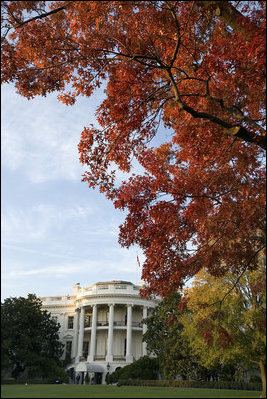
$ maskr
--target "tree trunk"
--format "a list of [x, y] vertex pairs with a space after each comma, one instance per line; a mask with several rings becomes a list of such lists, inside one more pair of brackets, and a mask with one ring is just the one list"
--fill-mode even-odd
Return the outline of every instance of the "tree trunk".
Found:
[[266, 398], [266, 365], [263, 360], [260, 360], [259, 364], [261, 372], [262, 385], [263, 389], [261, 396], [261, 398]]

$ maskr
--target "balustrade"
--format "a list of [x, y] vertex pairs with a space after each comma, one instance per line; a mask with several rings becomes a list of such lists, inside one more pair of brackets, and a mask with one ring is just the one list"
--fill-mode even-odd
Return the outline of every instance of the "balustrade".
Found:
[[[127, 326], [127, 322], [125, 321], [114, 321], [113, 324], [114, 327], [120, 327]], [[99, 321], [95, 324], [99, 327], [104, 326], [109, 326], [109, 322], [107, 321]], [[132, 327], [138, 327], [142, 328], [143, 323], [141, 322], [132, 322]], [[89, 323], [85, 321], [84, 326], [86, 328], [91, 328], [92, 326], [92, 322]]]
[[126, 321], [114, 321], [114, 324], [112, 325], [117, 326], [126, 326], [127, 325]]
[[109, 324], [109, 322], [107, 321], [98, 321], [97, 324], [97, 326], [108, 326]]
[[106, 360], [106, 356], [104, 355], [95, 355], [94, 358], [94, 360]]
[[126, 361], [126, 357], [123, 355], [115, 355], [117, 354], [113, 355], [113, 360], [116, 361]]

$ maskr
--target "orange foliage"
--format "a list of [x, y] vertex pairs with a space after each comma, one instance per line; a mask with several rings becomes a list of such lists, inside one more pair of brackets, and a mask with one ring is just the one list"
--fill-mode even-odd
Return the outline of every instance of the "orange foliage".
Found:
[[[2, 24], [4, 37], [2, 43], [2, 82], [14, 82], [19, 93], [29, 98], [59, 90], [59, 100], [71, 106], [79, 95], [89, 96], [106, 81], [106, 97], [97, 112], [97, 119], [102, 129], [84, 128], [79, 146], [82, 163], [88, 165], [88, 171], [82, 178], [92, 187], [98, 186], [119, 209], [128, 209], [128, 215], [120, 230], [119, 242], [125, 247], [138, 243], [146, 256], [142, 278], [149, 283], [143, 294], [154, 292], [164, 295], [182, 285], [186, 279], [195, 275], [204, 265], [210, 273], [217, 275], [257, 265], [255, 253], [263, 247], [262, 235], [257, 233], [265, 227], [265, 176], [262, 157], [265, 146], [265, 2], [240, 2], [237, 9], [230, 2], [148, 1], [2, 1]], [[120, 186], [116, 185], [115, 172], [110, 172], [110, 166], [114, 164], [123, 171], [130, 172], [133, 157], [141, 164], [146, 172], [131, 177]], [[160, 122], [170, 129], [170, 141], [164, 145], [152, 147], [151, 140], [161, 134]], [[218, 11], [218, 7], [225, 7], [223, 14]]]

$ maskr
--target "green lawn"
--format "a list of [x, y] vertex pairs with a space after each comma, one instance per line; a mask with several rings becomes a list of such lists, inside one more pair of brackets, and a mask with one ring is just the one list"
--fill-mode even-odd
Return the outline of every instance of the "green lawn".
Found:
[[1, 389], [1, 398], [259, 398], [261, 393], [257, 391], [218, 390], [212, 389], [186, 388], [150, 387], [124, 386], [119, 387], [115, 386], [109, 386], [93, 385], [91, 386], [81, 385], [3, 385]]

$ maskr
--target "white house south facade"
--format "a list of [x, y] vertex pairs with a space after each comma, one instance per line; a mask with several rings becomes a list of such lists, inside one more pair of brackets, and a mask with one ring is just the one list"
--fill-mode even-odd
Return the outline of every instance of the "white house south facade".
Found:
[[67, 368], [71, 377], [82, 383], [86, 375], [95, 383], [105, 383], [106, 374], [114, 372], [119, 367], [123, 367], [147, 354], [146, 345], [141, 339], [146, 330], [146, 325], [141, 322], [147, 317], [153, 308], [158, 304], [159, 298], [148, 300], [141, 298], [139, 293], [140, 287], [129, 282], [123, 281], [111, 281], [109, 282], [100, 282], [88, 287], [82, 288], [78, 282], [73, 288], [73, 296], [42, 297], [43, 309], [48, 311], [57, 323], [61, 326], [59, 331], [60, 339], [65, 348], [62, 358], [70, 360]]

